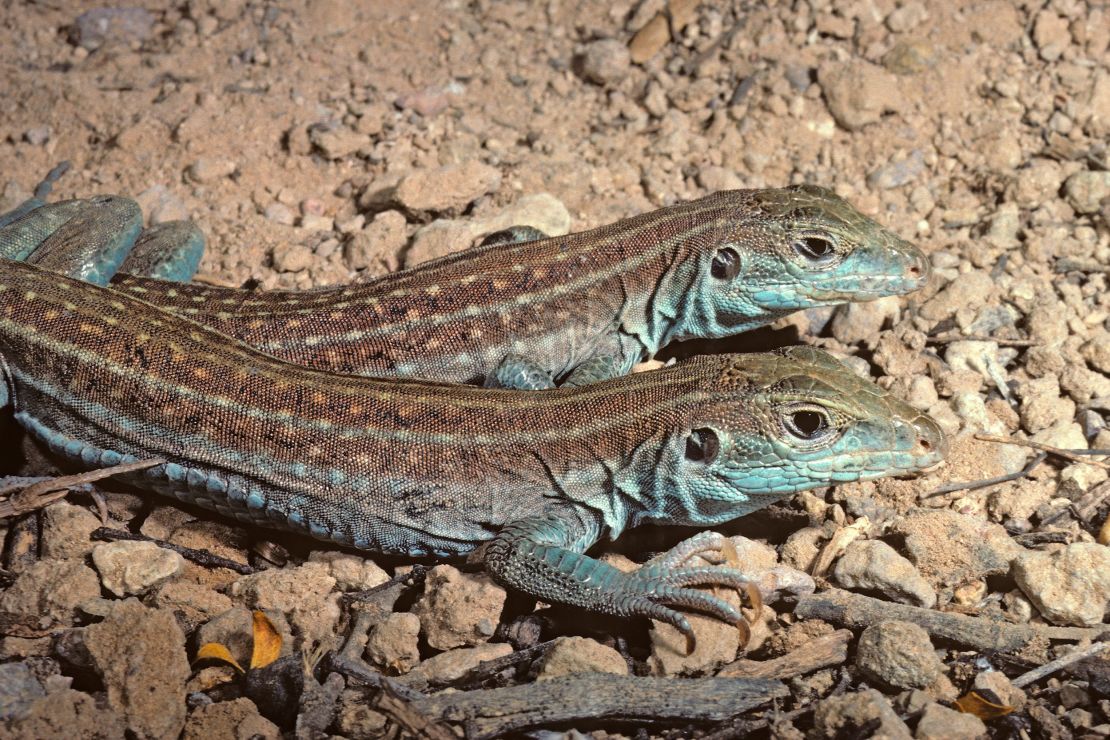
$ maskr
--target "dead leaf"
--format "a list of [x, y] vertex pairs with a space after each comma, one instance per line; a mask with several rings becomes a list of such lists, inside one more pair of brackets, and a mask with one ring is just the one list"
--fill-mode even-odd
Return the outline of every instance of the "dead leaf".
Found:
[[201, 646], [197, 653], [194, 663], [203, 660], [212, 660], [230, 665], [236, 669], [241, 673], [246, 673], [240, 665], [232, 656], [228, 648], [221, 643], [211, 642]]
[[252, 612], [253, 624], [253, 647], [250, 665], [252, 669], [264, 667], [277, 660], [280, 655], [282, 644], [282, 638], [272, 623], [264, 613], [256, 610]]

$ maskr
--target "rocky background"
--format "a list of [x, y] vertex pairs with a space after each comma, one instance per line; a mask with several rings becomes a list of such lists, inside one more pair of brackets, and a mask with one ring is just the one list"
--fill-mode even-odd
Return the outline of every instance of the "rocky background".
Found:
[[[409, 573], [409, 565], [361, 558], [123, 492], [106, 496], [108, 525], [252, 566], [200, 565], [154, 542], [103, 542], [90, 536], [103, 522], [90, 498], [77, 494], [19, 523], [0, 524], [0, 729], [14, 737], [183, 737], [452, 735], [431, 706], [386, 699], [315, 661], [347, 640], [345, 653], [413, 690], [527, 684], [583, 673], [753, 677], [785, 681], [775, 712], [641, 725], [569, 720], [553, 726], [605, 736], [947, 737], [1110, 736], [1110, 658], [1089, 657], [1039, 678], [1019, 675], [1084, 647], [1102, 633], [1110, 593], [1109, 458], [1080, 451], [1110, 449], [1110, 6], [1096, 0], [842, 0], [754, 3], [645, 0], [519, 2], [151, 1], [143, 8], [108, 9], [83, 2], [9, 3], [0, 8], [0, 211], [16, 206], [61, 159], [75, 165], [55, 189], [57, 199], [113, 192], [137, 197], [151, 223], [192, 217], [210, 237], [203, 278], [224, 283], [299, 288], [365, 279], [459, 249], [506, 225], [525, 222], [553, 234], [589, 228], [716, 190], [807, 182], [825, 185], [929, 253], [936, 273], [932, 285], [917, 295], [789, 318], [752, 345], [801, 340], [831, 349], [932, 415], [955, 437], [949, 463], [924, 478], [854, 485], [800, 495], [731, 528], [742, 559], [778, 597], [756, 615], [746, 648], [735, 630], [701, 619], [693, 655], [669, 629], [523, 605], [463, 563]], [[690, 532], [644, 535], [608, 558], [628, 567]], [[191, 663], [205, 643], [222, 644], [247, 674], [220, 660]], [[941, 487], [1019, 472], [1036, 463], [1026, 475], [980, 488]], [[1048, 450], [981, 440], [976, 434], [1031, 441]], [[367, 609], [348, 595], [385, 584]]]

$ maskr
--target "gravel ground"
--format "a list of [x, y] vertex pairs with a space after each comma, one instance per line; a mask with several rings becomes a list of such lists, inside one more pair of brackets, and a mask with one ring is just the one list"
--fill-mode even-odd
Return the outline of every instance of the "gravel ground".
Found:
[[[745, 646], [735, 630], [701, 619], [694, 654], [665, 626], [583, 618], [581, 613], [523, 603], [462, 562], [411, 571], [409, 564], [360, 557], [125, 493], [106, 494], [108, 525], [254, 566], [249, 573], [193, 561], [156, 543], [94, 540], [101, 514], [79, 493], [19, 523], [0, 523], [0, 734], [16, 737], [310, 737], [449, 736], [463, 725], [410, 692], [513, 685], [551, 692], [588, 673], [669, 677], [712, 676], [782, 680], [775, 703], [724, 719], [622, 724], [573, 719], [552, 725], [568, 737], [732, 737], [1105, 737], [1110, 735], [1110, 657], [1087, 657], [1039, 678], [1020, 674], [1085, 647], [1104, 630], [1110, 591], [1109, 458], [1051, 451], [1110, 449], [1110, 9], [1104, 2], [805, 0], [760, 4], [671, 1], [669, 35], [663, 0], [596, 2], [288, 2], [153, 2], [111, 11], [84, 2], [11, 4], [1, 7], [0, 211], [15, 206], [62, 159], [75, 165], [55, 188], [58, 199], [114, 192], [137, 197], [150, 222], [193, 218], [210, 238], [202, 270], [209, 281], [300, 288], [364, 279], [470, 246], [477, 236], [517, 222], [554, 233], [581, 230], [722, 189], [808, 182], [827, 186], [927, 252], [935, 269], [933, 282], [917, 295], [790, 317], [757, 338], [714, 344], [713, 351], [804, 341], [838, 353], [936, 419], [954, 437], [949, 462], [923, 478], [850, 485], [799, 495], [728, 529], [769, 596]], [[346, 642], [345, 655], [395, 679], [385, 698], [318, 657]], [[660, 530], [635, 537], [607, 558], [619, 565], [637, 562], [691, 534]], [[1017, 473], [1036, 461], [1037, 450], [975, 436], [1034, 442], [1050, 450], [1025, 476], [973, 489], [952, 484]], [[222, 644], [247, 675], [221, 661], [192, 662], [204, 643]], [[4, 474], [34, 469], [9, 453]], [[364, 608], [349, 595], [377, 588]], [[471, 672], [490, 659], [503, 670]], [[6, 425], [7, 452], [20, 446]]]

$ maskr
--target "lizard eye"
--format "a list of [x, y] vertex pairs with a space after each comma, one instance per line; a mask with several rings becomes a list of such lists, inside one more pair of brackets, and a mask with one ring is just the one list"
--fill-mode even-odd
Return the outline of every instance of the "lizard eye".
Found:
[[703, 463], [707, 465], [712, 464], [719, 454], [720, 444], [718, 436], [712, 429], [706, 428], [692, 430], [687, 438], [685, 455], [688, 460]]
[[827, 413], [823, 410], [811, 407], [798, 407], [787, 410], [782, 417], [782, 421], [787, 432], [799, 440], [806, 442], [815, 442], [825, 439], [833, 430], [833, 426]]
[[736, 277], [739, 272], [741, 265], [741, 260], [739, 255], [732, 247], [725, 247], [717, 251], [713, 259], [711, 267], [711, 273], [713, 277], [724, 280], [730, 280]]
[[794, 240], [793, 245], [796, 252], [807, 260], [817, 263], [823, 263], [828, 261], [836, 254], [835, 245], [831, 240], [818, 236], [807, 236]]

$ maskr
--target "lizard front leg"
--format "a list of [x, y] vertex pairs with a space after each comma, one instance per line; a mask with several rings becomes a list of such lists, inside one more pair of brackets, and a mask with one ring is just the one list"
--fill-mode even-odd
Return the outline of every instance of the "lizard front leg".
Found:
[[486, 569], [499, 582], [547, 602], [566, 604], [620, 617], [646, 617], [670, 624], [686, 635], [689, 647], [693, 646], [693, 630], [680, 609], [692, 609], [736, 625], [743, 624], [744, 618], [737, 608], [721, 599], [694, 588], [698, 586], [722, 586], [744, 590], [750, 582], [749, 577], [734, 568], [708, 567], [683, 567], [681, 563], [695, 553], [683, 552], [680, 557], [664, 558], [627, 574], [583, 553], [600, 536], [600, 523], [589, 513], [568, 505], [549, 514], [520, 520], [507, 525], [488, 546], [485, 556]]

